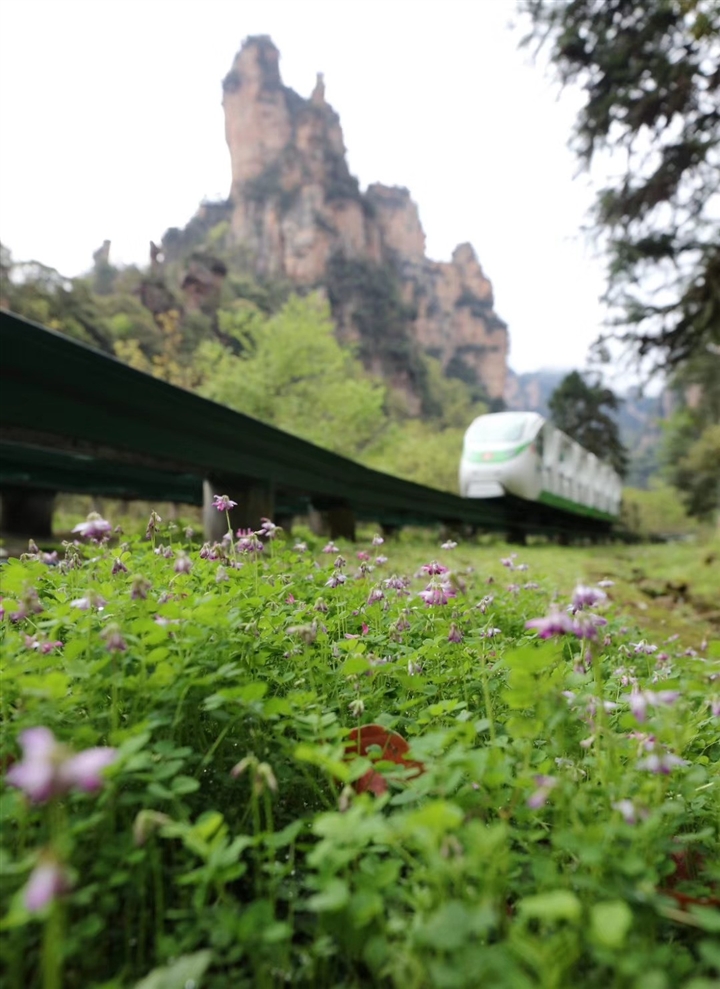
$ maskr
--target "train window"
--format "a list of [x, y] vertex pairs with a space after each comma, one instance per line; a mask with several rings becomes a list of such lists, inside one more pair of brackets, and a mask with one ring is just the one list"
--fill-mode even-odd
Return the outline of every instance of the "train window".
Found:
[[544, 449], [544, 435], [542, 430], [540, 430], [537, 435], [535, 440], [535, 444], [538, 456], [541, 458], [543, 457]]
[[468, 433], [468, 438], [474, 442], [485, 443], [492, 442], [507, 443], [521, 441], [527, 421], [527, 416], [523, 414], [501, 414], [484, 416], [475, 421], [470, 427]]

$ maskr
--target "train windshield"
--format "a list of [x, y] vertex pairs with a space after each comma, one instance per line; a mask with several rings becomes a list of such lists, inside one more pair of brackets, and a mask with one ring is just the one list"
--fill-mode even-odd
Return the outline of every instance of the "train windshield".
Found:
[[466, 438], [475, 445], [510, 443], [517, 442], [522, 439], [527, 421], [527, 416], [523, 414], [518, 415], [508, 414], [498, 414], [481, 417], [470, 426]]

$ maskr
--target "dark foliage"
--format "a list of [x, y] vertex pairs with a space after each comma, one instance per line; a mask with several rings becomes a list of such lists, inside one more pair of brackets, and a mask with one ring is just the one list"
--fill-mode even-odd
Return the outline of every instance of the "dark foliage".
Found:
[[609, 262], [608, 300], [615, 314], [613, 331], [607, 336], [624, 342], [639, 361], [646, 359], [652, 369], [676, 369], [693, 355], [706, 352], [708, 345], [720, 343], [720, 3], [710, 0], [521, 0], [521, 8], [530, 14], [533, 26], [530, 40], [547, 45], [561, 83], [579, 83], [586, 97], [577, 119], [573, 144], [580, 158], [589, 167], [600, 152], [615, 151], [614, 168], [623, 162], [623, 173], [615, 183], [599, 192], [595, 210], [595, 227], [606, 239]]
[[610, 463], [617, 472], [624, 476], [627, 470], [628, 458], [627, 452], [621, 441], [618, 423], [611, 414], [618, 411], [621, 401], [612, 391], [598, 383], [588, 383], [579, 372], [573, 371], [562, 380], [549, 399], [549, 409], [555, 425], [591, 453]]
[[430, 408], [426, 365], [422, 358], [417, 344], [411, 334], [409, 324], [416, 316], [415, 310], [402, 301], [396, 276], [389, 267], [358, 259], [349, 259], [337, 252], [330, 260], [327, 271], [326, 286], [330, 303], [336, 316], [347, 309], [360, 337], [359, 356], [367, 366], [375, 358], [379, 358], [388, 376], [400, 372], [407, 373], [415, 390], [421, 397], [424, 414], [434, 414], [436, 410]]

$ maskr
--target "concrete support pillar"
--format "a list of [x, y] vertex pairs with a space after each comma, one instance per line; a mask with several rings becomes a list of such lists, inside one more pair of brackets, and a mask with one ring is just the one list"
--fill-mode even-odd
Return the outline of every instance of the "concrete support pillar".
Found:
[[351, 508], [344, 506], [336, 506], [331, 508], [326, 512], [331, 538], [345, 538], [355, 542], [356, 536], [355, 514]]
[[385, 539], [391, 539], [399, 533], [401, 529], [401, 525], [397, 523], [391, 524], [381, 524], [380, 529], [381, 533]]
[[230, 512], [230, 521], [234, 533], [240, 528], [258, 529], [262, 518], [273, 519], [274, 505], [274, 493], [271, 485], [267, 482], [247, 480], [240, 489], [235, 481], [225, 483], [220, 480], [215, 479], [203, 481], [203, 524], [205, 539], [212, 541], [220, 541], [227, 531], [227, 521], [225, 513], [217, 510], [213, 505], [213, 497], [217, 494], [226, 494], [238, 504]]
[[308, 524], [314, 535], [321, 536], [329, 536], [329, 529], [327, 517], [327, 513], [312, 508], [308, 514]]
[[56, 492], [36, 489], [8, 487], [3, 489], [1, 495], [2, 509], [0, 523], [0, 528], [6, 535], [33, 537], [34, 539], [52, 537], [52, 518]]

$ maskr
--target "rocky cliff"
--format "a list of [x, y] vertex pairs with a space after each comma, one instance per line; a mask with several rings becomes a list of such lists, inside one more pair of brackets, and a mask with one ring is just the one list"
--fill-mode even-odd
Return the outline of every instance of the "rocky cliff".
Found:
[[491, 399], [503, 399], [507, 371], [508, 331], [494, 311], [492, 289], [470, 244], [459, 245], [449, 262], [434, 262], [425, 255], [425, 237], [416, 206], [406, 189], [373, 184], [364, 193], [349, 170], [339, 117], [326, 100], [322, 75], [307, 100], [283, 84], [279, 68], [279, 52], [269, 37], [261, 36], [245, 40], [222, 84], [225, 130], [231, 160], [232, 184], [227, 203], [205, 205], [192, 223], [204, 229], [222, 219], [232, 248], [250, 260], [255, 276], [267, 280], [285, 280], [299, 287], [323, 287], [328, 295], [341, 336], [355, 341], [366, 365], [381, 374], [421, 405], [423, 364], [417, 357], [420, 350], [438, 358], [448, 376], [460, 377]]

